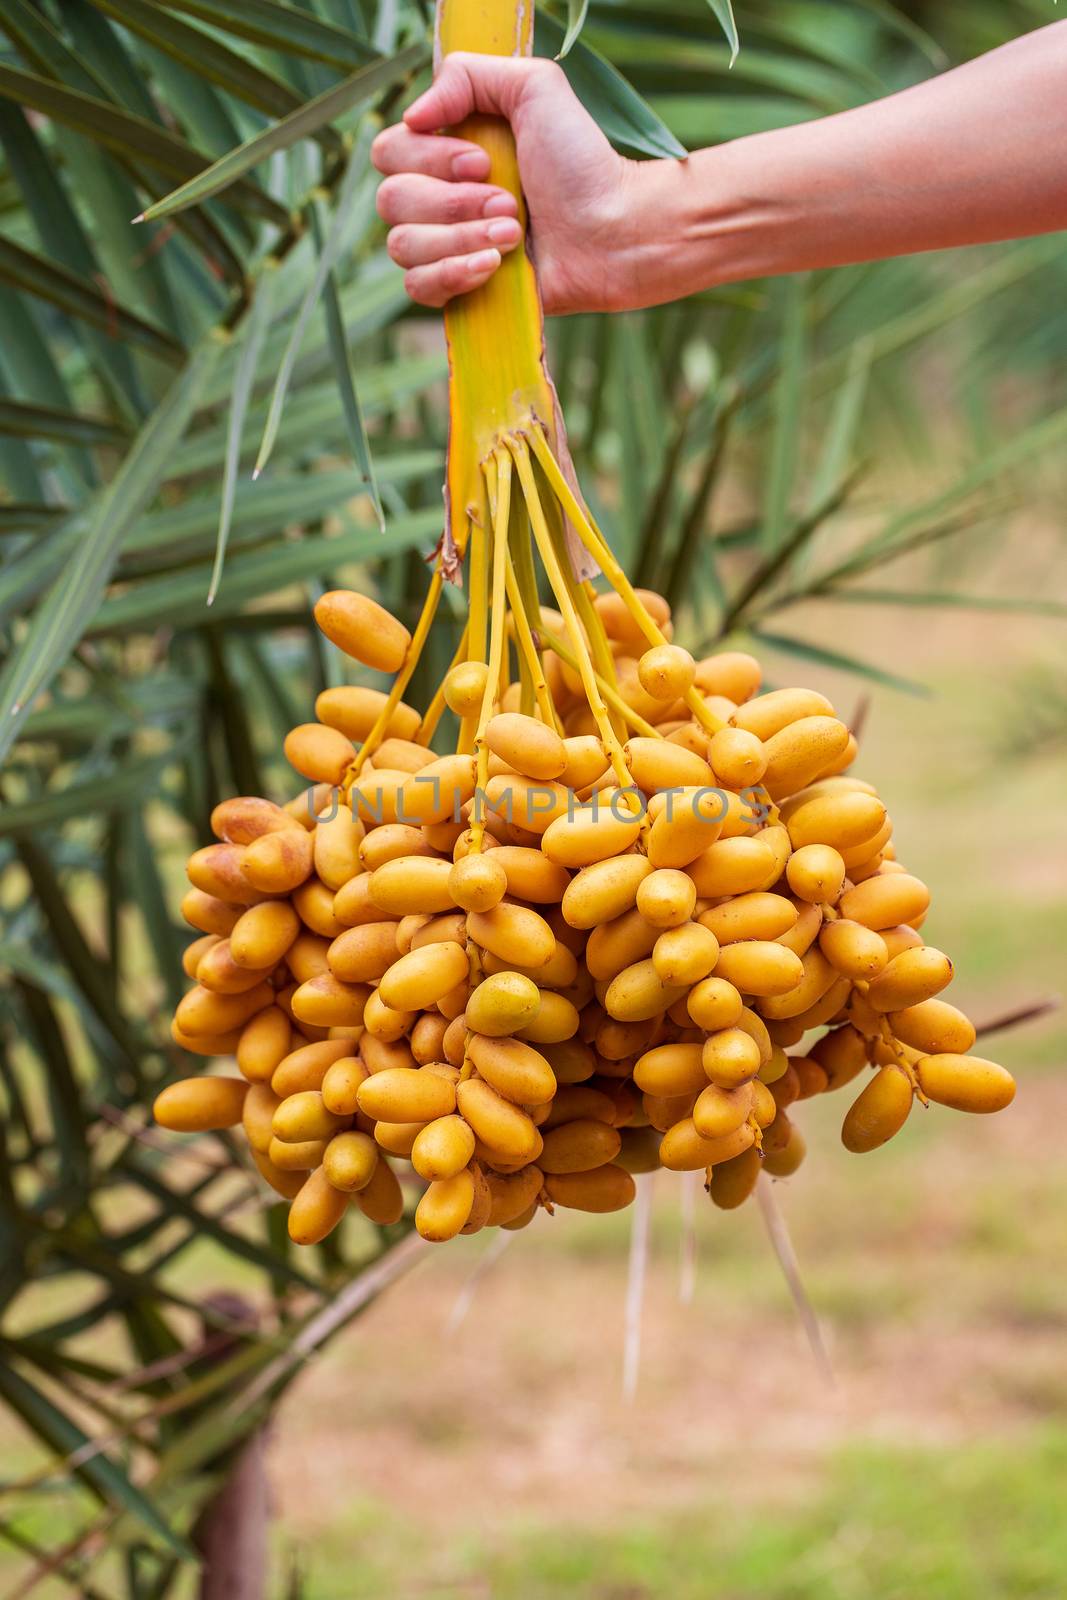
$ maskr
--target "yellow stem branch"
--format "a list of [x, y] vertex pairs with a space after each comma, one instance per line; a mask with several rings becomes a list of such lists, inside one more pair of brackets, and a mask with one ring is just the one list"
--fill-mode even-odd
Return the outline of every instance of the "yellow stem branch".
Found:
[[[606, 681], [600, 674], [596, 674], [597, 684], [607, 704], [635, 732], [644, 737], [657, 738], [663, 737], [659, 730], [639, 715], [625, 700], [618, 690]], [[577, 659], [567, 645], [553, 632], [542, 626], [540, 630], [542, 637], [555, 653], [573, 670], [578, 670]]]
[[[530, 444], [568, 517], [583, 543], [594, 557], [612, 586], [621, 597], [635, 622], [651, 646], [661, 645], [669, 642], [641, 601], [603, 536], [580, 504], [566, 480], [541, 429], [535, 426], [529, 433]], [[698, 690], [691, 686], [684, 698], [695, 719], [710, 733], [715, 733], [727, 724], [709, 710]]]
[[476, 761], [476, 793], [471, 825], [471, 853], [480, 853], [484, 839], [483, 797], [488, 778], [489, 751], [485, 735], [499, 687], [506, 629], [506, 578], [508, 555], [507, 540], [511, 498], [512, 464], [506, 453], [501, 450], [495, 457], [493, 479], [489, 481], [492, 516], [492, 602], [490, 612], [490, 639], [487, 677], [474, 742]]
[[[413, 741], [426, 747], [431, 743], [446, 705], [444, 694], [444, 680], [442, 680], [427, 708]], [[461, 636], [445, 676], [461, 661], [466, 660], [469, 634], [469, 621], [464, 626]]]
[[632, 788], [633, 784], [623, 753], [603, 700], [576, 609], [558, 560], [537, 491], [527, 444], [522, 436], [508, 436], [507, 443], [515, 460], [537, 547], [570, 636], [586, 698], [609, 756], [613, 770], [622, 788]]
[[[543, 721], [550, 727], [558, 729], [560, 725], [536, 647], [528, 618], [524, 608], [513, 561], [509, 552], [507, 562], [506, 581], [507, 595], [515, 627], [517, 647], [533, 686], [534, 696]], [[538, 630], [544, 632], [538, 616]]]
[[[587, 585], [573, 577], [562, 539], [556, 543], [561, 566], [576, 604], [576, 608], [590, 646], [591, 656], [600, 681], [616, 685], [615, 663], [601, 619], [593, 604]], [[625, 724], [620, 718], [617, 710], [613, 708], [611, 712], [612, 725], [619, 740], [626, 738]]]
[[469, 660], [481, 662], [485, 661], [488, 609], [488, 541], [486, 527], [479, 521], [471, 521], [470, 554]]

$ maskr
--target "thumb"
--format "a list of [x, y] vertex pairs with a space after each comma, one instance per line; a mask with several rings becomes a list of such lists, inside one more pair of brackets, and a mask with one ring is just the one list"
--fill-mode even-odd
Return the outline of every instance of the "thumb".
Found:
[[415, 132], [426, 133], [453, 126], [475, 112], [512, 118], [520, 101], [532, 84], [556, 74], [560, 70], [546, 59], [491, 56], [465, 52], [455, 52], [446, 57], [432, 86], [406, 110], [403, 121]]

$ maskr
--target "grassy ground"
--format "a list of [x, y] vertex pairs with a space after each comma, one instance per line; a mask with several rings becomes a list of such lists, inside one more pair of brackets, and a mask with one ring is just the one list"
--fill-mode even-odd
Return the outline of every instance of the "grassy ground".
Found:
[[[687, 1304], [680, 1294], [681, 1180], [657, 1175], [639, 1384], [632, 1402], [620, 1394], [629, 1218], [546, 1217], [490, 1260], [494, 1240], [477, 1236], [431, 1256], [311, 1366], [276, 1420], [271, 1451], [279, 1595], [299, 1592], [305, 1600], [549, 1600], [685, 1600], [709, 1594], [777, 1600], [1058, 1599], [1067, 1591], [1067, 1540], [1059, 1492], [1067, 1462], [1067, 1281], [1061, 1269], [1067, 1214], [1058, 1135], [1067, 1115], [1064, 1021], [1055, 1017], [983, 1043], [1020, 1076], [1020, 1097], [1008, 1113], [988, 1121], [918, 1109], [897, 1142], [868, 1158], [847, 1156], [836, 1137], [845, 1104], [828, 1099], [800, 1109], [810, 1160], [791, 1183], [775, 1186], [831, 1356], [833, 1383], [821, 1376], [803, 1337], [755, 1206], [724, 1216], [698, 1200], [696, 1289]], [[902, 858], [937, 888], [926, 935], [958, 959], [957, 997], [980, 1021], [1062, 988], [1067, 919], [1062, 746], [1010, 767], [1001, 756], [1005, 732], [1027, 727], [1029, 711], [1010, 689], [1016, 661], [1062, 657], [1062, 638], [1052, 623], [851, 612], [790, 617], [791, 633], [819, 634], [925, 681], [937, 692], [923, 701], [874, 690], [861, 768], [889, 797]], [[780, 659], [773, 674], [824, 685], [849, 710], [857, 685]], [[0, 1420], [0, 1451], [12, 1476], [36, 1460], [8, 1422]], [[217, 1285], [217, 1260], [206, 1250], [184, 1267], [200, 1294]], [[24, 1563], [0, 1552], [0, 1595], [10, 1592]]]

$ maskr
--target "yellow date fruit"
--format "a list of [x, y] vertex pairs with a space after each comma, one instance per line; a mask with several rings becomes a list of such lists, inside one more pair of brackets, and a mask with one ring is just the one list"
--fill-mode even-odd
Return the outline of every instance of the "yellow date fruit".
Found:
[[767, 998], [791, 994], [804, 978], [804, 968], [801, 959], [795, 953], [772, 941], [753, 939], [727, 945], [721, 950], [714, 975], [727, 981], [742, 993]]
[[244, 911], [234, 926], [229, 939], [230, 956], [238, 966], [252, 970], [271, 968], [281, 961], [300, 932], [300, 918], [292, 906], [284, 901], [265, 901]]
[[373, 1119], [394, 1122], [427, 1122], [452, 1113], [456, 1106], [456, 1086], [446, 1078], [423, 1068], [392, 1067], [371, 1075], [358, 1087], [357, 1096], [359, 1110]]
[[475, 1137], [473, 1131], [461, 1116], [451, 1114], [432, 1120], [421, 1128], [412, 1145], [411, 1160], [416, 1172], [428, 1182], [450, 1178], [467, 1167], [475, 1154]]
[[428, 945], [399, 957], [382, 977], [379, 987], [383, 1002], [396, 1010], [409, 1011], [428, 1010], [469, 977], [469, 962], [464, 946], [449, 942]]
[[845, 863], [839, 851], [826, 844], [807, 844], [792, 853], [786, 865], [786, 877], [792, 893], [805, 902], [835, 904], [841, 895], [846, 875]]
[[866, 1153], [883, 1145], [899, 1131], [911, 1111], [913, 1096], [912, 1086], [906, 1074], [896, 1065], [887, 1065], [880, 1068], [848, 1110], [842, 1128], [842, 1141], [846, 1149], [854, 1153]]
[[757, 1074], [761, 1065], [761, 1053], [759, 1045], [749, 1032], [737, 1025], [708, 1035], [702, 1045], [702, 1062], [705, 1075], [713, 1084], [725, 1089], [734, 1089]]
[[853, 979], [868, 980], [876, 977], [887, 966], [889, 955], [884, 941], [879, 934], [860, 923], [843, 918], [838, 918], [823, 926], [819, 935], [819, 948], [836, 971]]
[[510, 1161], [519, 1164], [534, 1159], [541, 1147], [541, 1138], [531, 1118], [517, 1106], [501, 1095], [485, 1080], [469, 1079], [460, 1083], [455, 1091], [460, 1113], [473, 1130], [477, 1139], [489, 1149]]
[[339, 786], [356, 755], [352, 741], [338, 730], [316, 722], [301, 724], [295, 727], [286, 735], [283, 745], [285, 757], [299, 774], [314, 783], [321, 782]]
[[974, 1113], [994, 1113], [1010, 1106], [1015, 1094], [1015, 1083], [1010, 1073], [998, 1064], [980, 1057], [948, 1052], [923, 1056], [917, 1063], [916, 1072], [921, 1090], [931, 1100], [957, 1110]]
[[537, 1163], [546, 1175], [591, 1171], [613, 1160], [620, 1152], [622, 1140], [618, 1130], [598, 1119], [577, 1119], [553, 1128], [544, 1135], [543, 1149]]
[[395, 674], [402, 667], [411, 639], [408, 630], [387, 610], [369, 597], [347, 590], [334, 590], [323, 594], [315, 604], [314, 613], [318, 628], [345, 654], [376, 670]]
[[632, 1203], [636, 1191], [634, 1178], [618, 1164], [610, 1163], [588, 1172], [545, 1175], [544, 1187], [549, 1199], [555, 1204], [567, 1209], [574, 1209], [597, 1213], [606, 1213], [622, 1209]]
[[[315, 714], [319, 722], [335, 729], [357, 743], [364, 741], [386, 706], [388, 696], [380, 690], [356, 686], [340, 686], [324, 690], [316, 697]], [[391, 737], [409, 741], [418, 731], [422, 715], [414, 708], [400, 701], [392, 710], [385, 731], [387, 737], [378, 753], [382, 754]]]
[[466, 1169], [449, 1177], [431, 1182], [418, 1203], [415, 1213], [415, 1226], [420, 1236], [431, 1242], [444, 1242], [458, 1235], [465, 1227], [471, 1214], [475, 1199], [475, 1181], [471, 1172]]
[[951, 982], [954, 968], [948, 956], [926, 945], [902, 950], [869, 985], [866, 996], [868, 1004], [878, 1012], [903, 1010], [931, 999]]
[[721, 1209], [732, 1210], [743, 1204], [752, 1194], [758, 1182], [763, 1163], [755, 1147], [751, 1147], [724, 1163], [714, 1165], [708, 1184], [708, 1193], [714, 1205]]
[[930, 901], [930, 892], [922, 881], [908, 874], [893, 873], [885, 876], [877, 875], [845, 891], [839, 903], [840, 914], [877, 931], [903, 924], [913, 925], [927, 911]]
[[490, 750], [516, 772], [534, 780], [551, 780], [559, 778], [567, 765], [567, 754], [563, 740], [555, 730], [533, 717], [506, 711], [491, 718], [486, 728], [486, 741]]
[[890, 1012], [888, 1020], [894, 1034], [902, 1043], [920, 1051], [925, 1055], [966, 1055], [977, 1039], [974, 1025], [964, 1013], [949, 1002], [933, 998], [906, 1008]]
[[339, 1224], [348, 1206], [348, 1196], [330, 1183], [323, 1168], [319, 1167], [311, 1173], [292, 1202], [288, 1219], [288, 1232], [294, 1243], [304, 1245], [318, 1244]]
[[510, 965], [533, 969], [545, 966], [555, 953], [556, 940], [551, 928], [541, 915], [527, 907], [504, 902], [489, 911], [468, 913], [467, 930], [472, 941]]
[[250, 1086], [244, 1079], [204, 1076], [185, 1079], [170, 1085], [157, 1096], [153, 1105], [153, 1116], [160, 1126], [176, 1132], [202, 1132], [232, 1127], [241, 1122], [244, 1103]]
[[531, 1044], [519, 1039], [485, 1036], [475, 1033], [470, 1035], [468, 1046], [469, 1055], [481, 1076], [501, 1095], [516, 1104], [532, 1106], [550, 1101], [556, 1090], [556, 1077], [546, 1057]]
[[652, 959], [657, 975], [665, 985], [687, 987], [707, 977], [716, 965], [719, 955], [719, 943], [714, 933], [700, 922], [690, 922], [661, 932], [653, 948]]
[[322, 1165], [325, 1176], [333, 1188], [346, 1193], [353, 1193], [365, 1188], [372, 1178], [379, 1159], [378, 1147], [370, 1136], [360, 1131], [350, 1130], [338, 1133], [330, 1139], [323, 1154]]
[[662, 930], [677, 927], [691, 919], [696, 904], [697, 892], [692, 876], [678, 869], [663, 868], [651, 872], [638, 884], [636, 900], [637, 909], [646, 922], [655, 928]]

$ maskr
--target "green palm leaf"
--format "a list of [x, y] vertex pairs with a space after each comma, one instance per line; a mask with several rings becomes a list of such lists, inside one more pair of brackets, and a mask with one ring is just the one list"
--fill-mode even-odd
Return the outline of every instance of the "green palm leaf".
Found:
[[9, 657], [0, 676], [0, 759], [9, 748], [33, 699], [63, 665], [73, 642], [77, 640], [98, 606], [127, 528], [156, 491], [170, 454], [185, 429], [219, 349], [211, 339], [192, 357], [135, 441], [114, 481], [99, 499], [70, 567], [37, 611], [23, 644]]
[[371, 59], [375, 53], [370, 44], [349, 30], [324, 21], [309, 11], [267, 0], [166, 0], [169, 9], [192, 14], [224, 30], [271, 49], [326, 63], [340, 70], [349, 70]]
[[195, 1553], [185, 1539], [176, 1534], [152, 1500], [132, 1482], [125, 1472], [101, 1450], [89, 1455], [90, 1438], [83, 1429], [13, 1367], [0, 1363], [0, 1394], [25, 1422], [59, 1454], [65, 1456], [81, 1453], [86, 1458], [75, 1471], [104, 1502], [121, 1505], [147, 1530], [173, 1551], [181, 1560], [195, 1560]]
[[244, 174], [272, 155], [313, 134], [367, 100], [382, 89], [391, 86], [417, 70], [426, 60], [426, 47], [414, 43], [391, 58], [362, 67], [341, 83], [331, 88], [233, 150], [166, 197], [147, 208], [143, 220], [158, 219], [199, 204], [235, 184], [244, 185]]
[[[184, 141], [143, 118], [120, 109], [106, 101], [63, 86], [48, 79], [0, 64], [0, 95], [56, 120], [75, 132], [137, 164], [144, 161], [170, 176], [189, 177], [203, 169], [205, 159]], [[284, 209], [250, 179], [238, 178], [232, 200], [247, 209], [284, 228], [289, 218]]]

